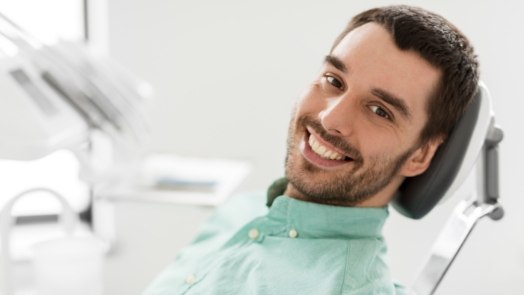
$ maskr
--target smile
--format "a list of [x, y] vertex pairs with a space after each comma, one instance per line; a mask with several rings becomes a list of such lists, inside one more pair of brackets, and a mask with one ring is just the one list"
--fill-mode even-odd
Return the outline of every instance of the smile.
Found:
[[353, 162], [353, 159], [347, 156], [341, 151], [336, 148], [318, 136], [312, 129], [307, 127], [305, 137], [301, 145], [301, 151], [305, 159], [316, 166], [323, 168], [333, 168]]
[[323, 158], [327, 159], [336, 160], [340, 160], [344, 159], [344, 156], [333, 150], [323, 145], [312, 135], [310, 135], [309, 138], [308, 142], [311, 148], [315, 153]]

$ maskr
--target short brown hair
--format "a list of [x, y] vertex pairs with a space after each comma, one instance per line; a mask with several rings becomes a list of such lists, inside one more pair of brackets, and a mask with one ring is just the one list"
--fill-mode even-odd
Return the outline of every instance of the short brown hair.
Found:
[[422, 143], [441, 135], [447, 136], [454, 126], [477, 91], [479, 78], [477, 58], [469, 41], [455, 26], [441, 16], [417, 7], [401, 5], [376, 8], [365, 11], [355, 16], [336, 40], [331, 50], [332, 51], [351, 30], [370, 22], [377, 23], [384, 27], [392, 36], [397, 47], [402, 50], [413, 50], [430, 63], [442, 71], [442, 76], [438, 86], [426, 107], [428, 115], [428, 121], [421, 134], [420, 139]]

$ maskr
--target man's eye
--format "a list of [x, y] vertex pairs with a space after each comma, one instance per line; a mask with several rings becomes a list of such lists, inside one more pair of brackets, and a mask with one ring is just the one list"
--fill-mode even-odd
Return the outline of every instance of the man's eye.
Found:
[[331, 85], [339, 89], [343, 89], [344, 87], [343, 83], [340, 80], [333, 76], [329, 74], [325, 74], [324, 77], [325, 80]]
[[370, 107], [371, 111], [375, 113], [377, 115], [386, 119], [391, 120], [392, 118], [387, 111], [380, 107], [375, 105], [371, 105]]

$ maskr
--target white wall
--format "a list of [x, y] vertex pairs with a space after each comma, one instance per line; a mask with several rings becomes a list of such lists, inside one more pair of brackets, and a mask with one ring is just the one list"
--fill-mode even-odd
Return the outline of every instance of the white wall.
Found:
[[[372, 6], [389, 4], [393, 1], [279, 1], [275, 0], [255, 1], [225, 0], [221, 1], [109, 0], [109, 47], [111, 55], [143, 78], [150, 81], [156, 89], [156, 105], [150, 109], [153, 135], [149, 150], [173, 152], [184, 155], [244, 159], [253, 162], [254, 172], [241, 188], [244, 190], [265, 189], [272, 180], [282, 175], [287, 125], [294, 101], [316, 73], [332, 41], [352, 15]], [[521, 20], [524, 1], [431, 1], [405, 1], [445, 15], [469, 36], [476, 48], [482, 65], [482, 77], [492, 92], [497, 120], [504, 130], [506, 135], [501, 147], [501, 196], [507, 215], [501, 222], [483, 220], [473, 234], [443, 283], [438, 294], [523, 294], [524, 288], [520, 280], [524, 278], [524, 238], [522, 228], [524, 224], [524, 198], [520, 197], [520, 168], [523, 162], [524, 140], [522, 122], [524, 106], [520, 85], [524, 66], [524, 26]], [[396, 276], [403, 284], [410, 282], [455, 202], [451, 201], [438, 208], [422, 221], [407, 220], [394, 212], [386, 229], [392, 266]]]

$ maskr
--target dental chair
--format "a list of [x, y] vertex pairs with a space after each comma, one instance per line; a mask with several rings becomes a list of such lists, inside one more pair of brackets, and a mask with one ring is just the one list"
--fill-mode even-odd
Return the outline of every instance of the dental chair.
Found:
[[420, 295], [433, 294], [477, 222], [483, 217], [488, 216], [493, 220], [500, 220], [504, 214], [503, 210], [498, 201], [499, 197], [498, 188], [498, 145], [504, 136], [502, 130], [496, 126], [491, 106], [490, 94], [484, 84], [480, 82], [478, 91], [465, 113], [453, 130], [448, 139], [438, 150], [429, 168], [424, 174], [406, 180], [393, 200], [393, 206], [404, 216], [414, 219], [419, 219], [426, 215], [437, 204], [453, 195], [471, 172], [472, 168], [476, 167], [477, 184], [472, 195], [459, 203], [455, 209], [434, 245], [429, 258], [413, 284], [408, 290], [413, 294]]

